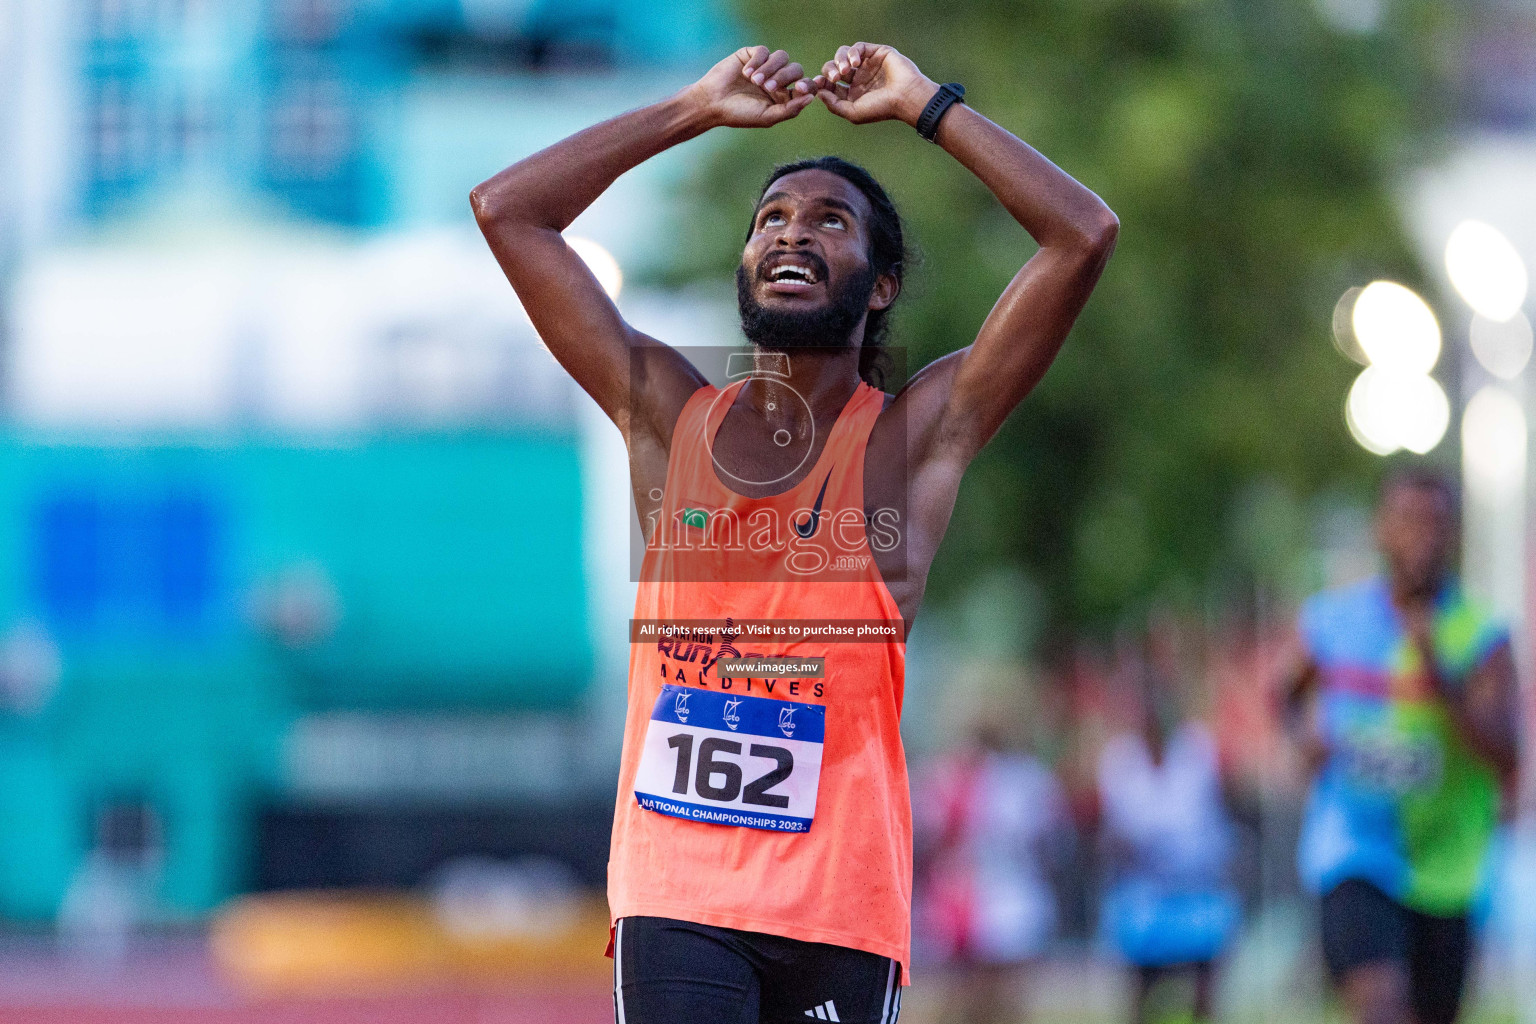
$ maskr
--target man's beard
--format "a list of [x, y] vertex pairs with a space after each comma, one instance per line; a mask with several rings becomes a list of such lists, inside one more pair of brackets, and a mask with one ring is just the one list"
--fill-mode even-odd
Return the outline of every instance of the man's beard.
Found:
[[755, 279], [762, 279], [762, 263], [756, 275], [750, 275], [744, 266], [739, 266], [736, 274], [738, 305], [743, 333], [755, 347], [778, 350], [819, 347], [843, 347], [849, 343], [853, 330], [868, 311], [868, 302], [877, 275], [871, 267], [846, 279], [836, 288], [832, 289], [826, 264], [812, 253], [810, 259], [820, 280], [828, 282], [830, 294], [826, 303], [813, 308], [766, 307], [756, 300], [753, 290]]

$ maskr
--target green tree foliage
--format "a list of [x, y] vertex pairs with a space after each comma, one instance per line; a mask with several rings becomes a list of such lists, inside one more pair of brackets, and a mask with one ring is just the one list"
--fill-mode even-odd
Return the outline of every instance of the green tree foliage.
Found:
[[[1401, 170], [1426, 156], [1443, 116], [1433, 47], [1447, 32], [1434, 5], [1396, 3], [1379, 32], [1352, 36], [1331, 28], [1311, 2], [1240, 0], [874, 0], [837, 6], [750, 0], [742, 14], [752, 36], [818, 69], [840, 43], [863, 39], [896, 45], [937, 81], [962, 80], [975, 107], [1030, 142], [1104, 197], [1123, 221], [1118, 251], [1054, 369], [972, 467], [931, 579], [933, 598], [952, 601], [985, 571], [1025, 571], [1045, 597], [1055, 624], [1076, 627], [1110, 623], [1151, 599], [1197, 598], [1234, 569], [1251, 573], [1233, 520], [1256, 485], [1300, 500], [1335, 487], [1363, 491], [1373, 466], [1348, 438], [1340, 413], [1353, 370], [1329, 345], [1330, 309], [1346, 287], [1384, 274], [1411, 282], [1419, 277], [1393, 197]], [[756, 187], [771, 164], [827, 151], [862, 162], [892, 191], [922, 258], [899, 305], [892, 342], [906, 347], [910, 368], [968, 343], [1003, 286], [1035, 248], [1027, 236], [965, 169], [902, 125], [848, 126], [817, 105], [787, 126], [733, 134], [690, 184], [684, 277], [727, 274], [736, 264]]]

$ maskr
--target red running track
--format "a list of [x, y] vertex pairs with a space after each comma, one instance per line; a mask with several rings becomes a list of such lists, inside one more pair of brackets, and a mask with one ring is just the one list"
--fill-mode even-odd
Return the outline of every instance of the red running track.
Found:
[[580, 992], [462, 992], [420, 993], [383, 997], [298, 1000], [218, 1006], [161, 1005], [113, 1006], [91, 1005], [61, 1005], [0, 1008], [0, 1024], [551, 1024], [605, 1024], [613, 1019], [611, 996], [604, 990], [588, 990]]
[[519, 985], [412, 989], [404, 991], [322, 997], [256, 999], [231, 987], [213, 966], [204, 938], [194, 935], [158, 940], [140, 940], [121, 956], [103, 959], [100, 955], [62, 948], [55, 939], [13, 936], [0, 937], [0, 1024], [551, 1024], [609, 1024], [613, 1019], [611, 994], [599, 978], [569, 982], [533, 980]]

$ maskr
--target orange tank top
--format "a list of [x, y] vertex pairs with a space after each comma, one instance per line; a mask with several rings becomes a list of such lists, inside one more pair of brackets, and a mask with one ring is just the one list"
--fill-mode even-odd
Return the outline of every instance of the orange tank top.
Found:
[[[856, 948], [897, 959], [909, 975], [912, 835], [908, 777], [899, 726], [906, 669], [900, 611], [876, 568], [865, 530], [863, 486], [865, 446], [885, 400], [881, 391], [862, 383], [840, 414], [812, 470], [786, 492], [757, 500], [741, 496], [722, 483], [711, 454], [712, 441], [741, 386], [701, 388], [685, 405], [675, 429], [661, 505], [642, 569], [632, 629], [626, 726], [608, 876], [610, 917], [659, 916]], [[761, 633], [762, 625], [801, 623], [806, 632], [820, 622], [886, 622], [896, 638], [856, 642]], [[659, 623], [716, 623], [677, 639], [644, 632]], [[794, 659], [769, 671], [751, 664], [757, 658]]]

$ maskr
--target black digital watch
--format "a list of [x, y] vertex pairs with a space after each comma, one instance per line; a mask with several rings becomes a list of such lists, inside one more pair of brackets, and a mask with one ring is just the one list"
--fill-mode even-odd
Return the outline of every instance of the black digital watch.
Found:
[[951, 106], [964, 101], [965, 87], [958, 83], [947, 83], [940, 86], [917, 120], [915, 128], [919, 135], [931, 142], [935, 141], [936, 132], [940, 121]]

